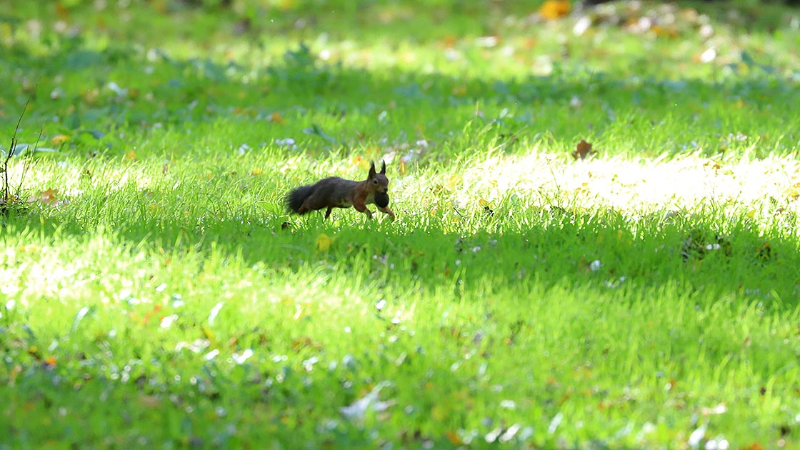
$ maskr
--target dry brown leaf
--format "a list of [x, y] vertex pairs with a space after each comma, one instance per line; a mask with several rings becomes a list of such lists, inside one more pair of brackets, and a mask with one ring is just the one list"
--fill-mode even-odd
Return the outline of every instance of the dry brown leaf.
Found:
[[445, 433], [446, 438], [450, 441], [452, 445], [458, 446], [463, 445], [463, 441], [458, 434], [452, 431], [449, 431]]
[[57, 194], [58, 190], [48, 189], [47, 190], [38, 192], [38, 198], [41, 202], [51, 206], [56, 204], [58, 201]]
[[752, 444], [741, 447], [739, 447], [743, 450], [764, 450], [764, 449], [763, 445], [758, 442], [757, 442], [752, 443]]
[[284, 118], [279, 113], [275, 112], [270, 115], [269, 120], [272, 122], [279, 124], [284, 124], [285, 122]]
[[596, 154], [596, 151], [592, 150], [592, 144], [585, 141], [586, 140], [582, 140], [576, 145], [576, 150], [571, 154], [574, 159], [584, 159], [588, 156]]

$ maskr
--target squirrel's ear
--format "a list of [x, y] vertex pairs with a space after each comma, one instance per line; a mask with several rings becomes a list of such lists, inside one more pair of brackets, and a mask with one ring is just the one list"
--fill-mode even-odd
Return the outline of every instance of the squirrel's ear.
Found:
[[382, 160], [382, 164], [380, 173], [383, 174], [387, 173], [386, 172], [386, 166], [385, 161]]
[[371, 162], [369, 172], [368, 178], [370, 179], [374, 177], [376, 174], [376, 172], [374, 162]]

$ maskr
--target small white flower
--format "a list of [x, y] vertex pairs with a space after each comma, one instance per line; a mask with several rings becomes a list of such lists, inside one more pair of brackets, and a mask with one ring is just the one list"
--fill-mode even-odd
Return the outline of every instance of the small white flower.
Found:
[[234, 353], [232, 356], [233, 360], [239, 365], [243, 364], [246, 361], [251, 357], [252, 357], [254, 353], [253, 350], [248, 348], [241, 353], [243, 354], [238, 354]]
[[516, 408], [516, 403], [512, 400], [502, 400], [500, 403], [500, 407], [504, 409], [510, 409], [512, 410]]
[[700, 58], [701, 62], [706, 63], [710, 63], [716, 58], [717, 54], [716, 50], [712, 47], [704, 51], [700, 56]]
[[691, 448], [698, 448], [701, 442], [705, 435], [706, 430], [706, 426], [701, 426], [692, 432], [689, 438], [688, 443]]
[[107, 86], [111, 90], [117, 95], [121, 97], [127, 96], [128, 90], [120, 87], [118, 84], [112, 81], [113, 82], [109, 82]]
[[178, 319], [178, 315], [174, 314], [169, 316], [164, 317], [161, 321], [160, 327], [163, 329], [167, 329], [171, 327], [174, 322]]

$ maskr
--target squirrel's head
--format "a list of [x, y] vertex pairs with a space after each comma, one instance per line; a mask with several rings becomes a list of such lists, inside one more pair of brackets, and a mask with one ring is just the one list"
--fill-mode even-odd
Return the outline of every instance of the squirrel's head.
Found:
[[374, 192], [380, 192], [384, 193], [388, 192], [388, 187], [389, 181], [385, 174], [386, 172], [386, 166], [383, 160], [380, 172], [376, 172], [374, 163], [371, 164], [368, 177], [367, 182], [370, 188]]

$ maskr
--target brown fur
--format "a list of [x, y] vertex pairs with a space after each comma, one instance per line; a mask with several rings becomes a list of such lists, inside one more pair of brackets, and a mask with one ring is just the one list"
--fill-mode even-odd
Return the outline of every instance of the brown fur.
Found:
[[[366, 206], [370, 204], [375, 204], [374, 198], [375, 192], [387, 193], [389, 181], [386, 175], [386, 164], [382, 163], [381, 172], [376, 172], [374, 162], [370, 167], [367, 179], [363, 181], [346, 180], [338, 177], [331, 177], [323, 179], [312, 185], [301, 186], [290, 191], [286, 197], [286, 202], [289, 210], [300, 215], [310, 212], [327, 208], [325, 219], [329, 217], [334, 208], [348, 208], [352, 206], [358, 211], [366, 214], [368, 218], [372, 220], [372, 213]], [[377, 207], [378, 210], [390, 216], [393, 221], [396, 215], [388, 207]]]

